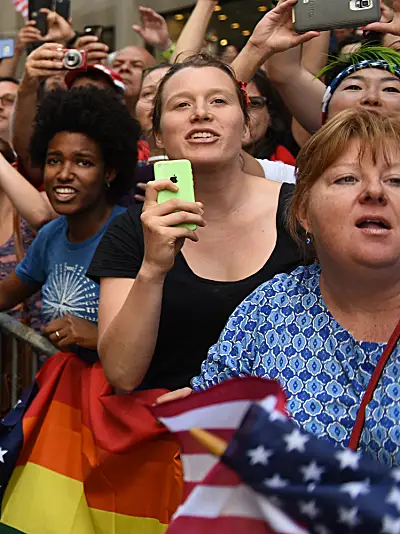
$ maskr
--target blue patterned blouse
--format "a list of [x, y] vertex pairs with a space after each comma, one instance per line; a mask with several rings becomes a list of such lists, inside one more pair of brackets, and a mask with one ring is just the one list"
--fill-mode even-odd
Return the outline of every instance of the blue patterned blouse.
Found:
[[[202, 365], [201, 374], [192, 381], [193, 389], [204, 389], [235, 376], [253, 375], [279, 380], [288, 397], [288, 409], [292, 416], [304, 430], [347, 447], [363, 393], [385, 346], [381, 343], [356, 341], [331, 315], [320, 292], [320, 265], [296, 268], [291, 274], [280, 274], [258, 288], [237, 308], [230, 318], [218, 341], [209, 351], [207, 358]], [[400, 353], [398, 345], [383, 373], [372, 400], [367, 408], [365, 425], [360, 447], [386, 465], [400, 465]]]

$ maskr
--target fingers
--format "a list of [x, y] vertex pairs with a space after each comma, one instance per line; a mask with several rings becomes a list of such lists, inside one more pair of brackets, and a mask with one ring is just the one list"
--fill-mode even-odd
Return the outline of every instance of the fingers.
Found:
[[185, 388], [170, 392], [158, 398], [156, 402], [157, 405], [163, 404], [170, 401], [182, 399], [187, 397], [193, 393], [192, 389], [191, 389], [187, 387]]
[[377, 22], [375, 23], [371, 23], [362, 28], [365, 31], [373, 31], [383, 33], [392, 33], [391, 23], [381, 22]]
[[135, 195], [134, 196], [135, 200], [139, 202], [144, 203], [145, 199], [145, 197], [141, 195], [137, 194]]
[[132, 27], [133, 30], [141, 37], [143, 37], [143, 28], [141, 26], [134, 24]]
[[146, 191], [147, 183], [138, 182], [136, 186], [139, 190], [140, 189], [145, 192]]
[[147, 204], [144, 208], [142, 215], [147, 215], [148, 212], [151, 212], [151, 216], [155, 216], [162, 217], [179, 211], [183, 211], [194, 214], [199, 215], [203, 215], [204, 212], [202, 204], [194, 202], [190, 202], [176, 198], [163, 203], [154, 205], [149, 211]]
[[162, 220], [162, 226], [174, 227], [179, 225], [188, 224], [194, 224], [199, 227], [205, 227], [206, 223], [204, 219], [201, 215], [196, 214], [185, 211], [182, 211], [174, 213], [164, 216]]
[[305, 43], [320, 35], [320, 32], [311, 31], [304, 34], [298, 35], [296, 34], [293, 41], [294, 47]]
[[52, 321], [41, 329], [44, 334], [48, 335], [54, 333], [59, 330], [60, 330], [65, 326], [65, 322], [63, 318], [59, 318]]
[[176, 192], [179, 188], [169, 180], [159, 180], [153, 181], [148, 183], [146, 190], [146, 195], [145, 204], [149, 206], [157, 204], [158, 192], [164, 190], [168, 190], [172, 192]]

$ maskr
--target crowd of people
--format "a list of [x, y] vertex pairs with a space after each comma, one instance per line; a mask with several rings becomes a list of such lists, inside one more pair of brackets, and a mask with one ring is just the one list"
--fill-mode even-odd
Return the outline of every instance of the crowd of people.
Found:
[[[151, 9], [141, 7], [142, 25], [133, 27], [147, 47], [130, 46], [111, 54], [99, 38], [80, 34], [59, 15], [48, 11], [48, 33], [44, 38], [30, 21], [18, 33], [15, 57], [0, 64], [0, 309], [29, 322], [59, 349], [91, 362], [101, 361], [107, 381], [121, 393], [164, 387], [171, 391], [158, 402], [182, 398], [235, 377], [254, 376], [279, 380], [287, 396], [289, 413], [301, 429], [346, 448], [368, 383], [400, 318], [400, 117], [400, 0], [393, 0], [391, 8], [382, 3], [382, 20], [364, 28], [295, 34], [291, 13], [296, 0], [282, 0], [261, 19], [242, 50], [222, 50], [219, 58], [204, 48], [206, 30], [217, 1], [198, 0], [177, 44], [171, 42], [165, 20]], [[400, 467], [400, 351], [397, 343], [369, 402], [360, 450], [389, 466]], [[158, 193], [177, 190], [172, 181], [154, 180], [155, 161], [190, 160], [194, 177], [196, 203], [177, 199], [158, 204]], [[87, 51], [89, 66], [67, 71], [63, 67], [64, 47]], [[42, 41], [26, 58], [22, 79], [15, 76], [26, 46]], [[158, 47], [166, 61], [157, 64], [150, 47]]]

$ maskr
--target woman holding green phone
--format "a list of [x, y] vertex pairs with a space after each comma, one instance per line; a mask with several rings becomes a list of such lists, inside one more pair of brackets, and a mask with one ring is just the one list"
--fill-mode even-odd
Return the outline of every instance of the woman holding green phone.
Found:
[[[285, 215], [287, 203], [292, 194], [293, 186], [255, 177], [244, 172], [241, 153], [243, 140], [248, 132], [247, 96], [242, 84], [238, 82], [229, 67], [216, 59], [200, 54], [173, 66], [160, 83], [155, 101], [153, 129], [158, 146], [164, 149], [170, 160], [189, 160], [193, 170], [196, 202], [175, 198], [159, 204], [157, 200], [159, 191], [177, 192], [178, 186], [169, 180], [158, 180], [148, 185], [143, 210], [139, 207], [132, 207], [112, 224], [101, 242], [89, 269], [89, 276], [100, 281], [101, 291], [99, 314], [99, 352], [108, 380], [117, 388], [128, 391], [138, 388], [164, 387], [174, 389], [188, 385], [191, 377], [198, 373], [209, 346], [215, 343], [227, 319], [237, 305], [258, 286], [280, 272], [290, 271], [302, 262], [303, 255], [285, 228]], [[197, 225], [197, 230], [190, 229], [190, 225]]]

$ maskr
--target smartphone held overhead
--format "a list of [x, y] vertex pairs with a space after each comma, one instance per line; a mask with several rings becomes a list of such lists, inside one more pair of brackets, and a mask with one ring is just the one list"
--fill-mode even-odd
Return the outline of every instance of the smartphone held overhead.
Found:
[[12, 58], [14, 54], [14, 43], [13, 39], [0, 39], [0, 60], [5, 59]]
[[380, 20], [381, 13], [380, 4], [380, 0], [298, 0], [293, 9], [293, 22], [294, 28], [297, 33], [304, 33], [310, 31], [324, 31], [343, 28], [354, 27], [361, 27]]
[[[158, 204], [177, 198], [189, 202], [195, 202], [195, 198], [193, 174], [191, 164], [189, 160], [171, 160], [169, 161], [163, 161], [155, 163], [154, 168], [155, 180], [169, 180], [177, 186], [178, 190], [174, 192], [167, 190], [160, 191], [158, 194]], [[182, 226], [194, 231], [198, 226], [194, 224], [183, 224]]]

